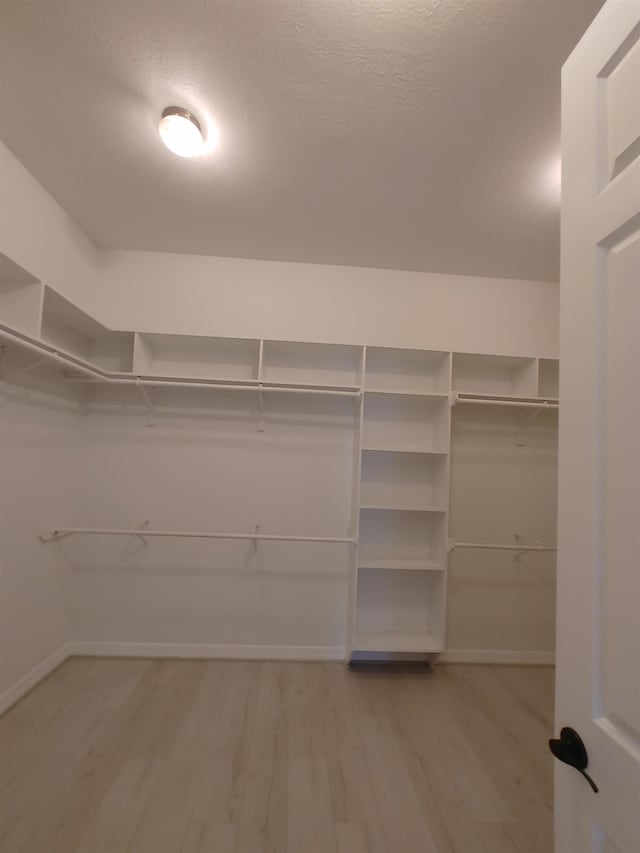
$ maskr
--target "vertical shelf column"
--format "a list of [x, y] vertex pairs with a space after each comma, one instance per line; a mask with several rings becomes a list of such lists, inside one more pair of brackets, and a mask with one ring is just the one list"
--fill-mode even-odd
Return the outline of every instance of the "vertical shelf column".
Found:
[[[348, 587], [346, 640], [345, 644], [346, 652], [346, 661], [350, 660], [352, 654], [355, 636], [355, 625], [358, 575], [358, 559], [360, 528], [360, 500], [362, 457], [362, 441], [364, 406], [362, 393], [353, 403], [356, 407], [354, 433], [351, 513], [350, 528], [356, 544], [351, 550]], [[363, 346], [361, 350], [360, 363], [357, 379], [358, 387], [363, 388], [366, 368], [367, 348]]]
[[364, 403], [362, 407], [359, 498], [359, 521], [351, 661], [411, 656], [434, 657], [444, 649], [449, 488], [451, 353], [369, 347], [366, 351]]

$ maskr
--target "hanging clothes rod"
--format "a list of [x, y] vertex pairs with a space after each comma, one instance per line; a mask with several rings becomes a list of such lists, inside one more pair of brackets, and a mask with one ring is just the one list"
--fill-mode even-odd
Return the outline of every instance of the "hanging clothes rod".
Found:
[[536, 545], [528, 545], [523, 543], [519, 544], [496, 544], [452, 541], [451, 546], [452, 549], [462, 548], [463, 549], [499, 550], [525, 552], [526, 551], [551, 552], [556, 552], [558, 548]]
[[[269, 392], [334, 396], [359, 397], [361, 392], [357, 390], [352, 391], [341, 389], [278, 386], [261, 383], [247, 384], [235, 384], [215, 381], [194, 381], [187, 379], [178, 379], [174, 380], [162, 379], [157, 380], [150, 377], [139, 376], [131, 378], [123, 377], [110, 380], [111, 384], [158, 388], [167, 387], [175, 388], [180, 387], [184, 388], [229, 390], [234, 391], [248, 391]], [[101, 384], [101, 380], [70, 376], [66, 378], [71, 382], [85, 384]]]
[[98, 381], [109, 381], [108, 374], [87, 362], [69, 354], [60, 352], [55, 346], [35, 340], [29, 336], [11, 330], [4, 325], [0, 325], [0, 340], [8, 341], [26, 350], [42, 356], [46, 360], [67, 365], [89, 377]]
[[[81, 359], [67, 353], [61, 352], [54, 346], [34, 339], [11, 330], [0, 324], [0, 340], [5, 340], [15, 344], [28, 351], [36, 353], [44, 359], [68, 366], [83, 376], [67, 377], [68, 381], [92, 384], [107, 384], [119, 386], [155, 387], [254, 391], [312, 395], [341, 396], [356, 398], [362, 396], [359, 389], [320, 388], [304, 386], [298, 387], [256, 382], [238, 383], [234, 384], [216, 380], [164, 379], [157, 380], [147, 376], [126, 375], [109, 373]], [[32, 364], [29, 369], [36, 366]]]
[[73, 535], [105, 535], [145, 537], [165, 537], [211, 539], [284, 541], [301, 542], [338, 543], [355, 544], [356, 540], [352, 537], [332, 537], [304, 536], [252, 533], [233, 533], [166, 530], [151, 530], [144, 528], [136, 529], [59, 527], [38, 537], [44, 542], [49, 542]]
[[511, 399], [497, 396], [471, 395], [457, 393], [453, 395], [452, 405], [464, 404], [527, 408], [556, 410], [560, 407], [558, 401], [549, 399], [537, 400], [529, 398], [518, 399], [516, 398]]

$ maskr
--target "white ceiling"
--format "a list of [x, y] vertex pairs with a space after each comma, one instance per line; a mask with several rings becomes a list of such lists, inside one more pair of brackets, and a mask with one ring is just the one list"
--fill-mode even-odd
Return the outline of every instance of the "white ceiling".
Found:
[[[32, 173], [99, 244], [112, 247], [548, 280], [558, 279], [559, 205], [553, 174], [559, 151], [560, 67], [603, 0], [173, 0], [0, 0], [0, 137]], [[191, 108], [205, 124], [214, 116], [223, 138], [218, 152], [197, 160], [183, 161], [163, 148], [155, 128], [163, 107], [174, 104]]]

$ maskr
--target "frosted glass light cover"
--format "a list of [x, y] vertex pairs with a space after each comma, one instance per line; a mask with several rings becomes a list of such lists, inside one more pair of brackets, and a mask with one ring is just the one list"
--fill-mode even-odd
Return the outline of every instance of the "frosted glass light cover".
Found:
[[202, 134], [198, 120], [185, 109], [174, 107], [165, 108], [159, 124], [159, 133], [166, 147], [176, 155], [185, 158], [198, 156], [204, 153], [205, 148]]

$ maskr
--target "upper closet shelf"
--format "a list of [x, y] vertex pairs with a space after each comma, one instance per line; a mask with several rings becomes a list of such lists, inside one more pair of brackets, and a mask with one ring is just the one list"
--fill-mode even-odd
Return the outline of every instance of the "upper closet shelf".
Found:
[[450, 369], [451, 357], [449, 352], [421, 350], [397, 349], [381, 347], [366, 347], [365, 392], [393, 393], [423, 396], [434, 395], [446, 395], [450, 387]]
[[388, 388], [372, 389], [365, 387], [364, 392], [367, 397], [376, 396], [380, 397], [391, 396], [428, 398], [439, 399], [448, 399], [450, 393], [446, 392], [428, 392], [408, 390], [401, 390]]
[[[502, 356], [373, 346], [216, 337], [148, 332], [113, 331], [0, 253], [0, 330], [5, 340], [42, 353], [43, 358], [55, 358], [73, 380], [109, 384], [129, 384], [265, 392], [364, 396], [365, 414], [364, 447], [368, 449], [429, 453], [446, 452], [450, 402], [490, 405], [514, 405], [552, 408], [558, 401], [559, 368], [557, 359], [514, 356]], [[417, 420], [428, 423], [427, 432], [417, 430]]]
[[148, 377], [212, 380], [229, 383], [258, 383], [259, 341], [254, 340], [215, 338], [166, 334], [146, 334], [136, 333], [135, 338], [133, 372], [138, 375]]
[[36, 278], [5, 255], [0, 252], [0, 323], [24, 333], [37, 337], [40, 333], [43, 293], [43, 285]]
[[130, 373], [132, 368], [134, 337], [133, 333], [111, 331], [45, 285], [40, 336], [43, 342], [51, 345], [61, 354], [66, 353], [102, 370], [111, 373]]
[[116, 386], [136, 386], [142, 388], [206, 389], [211, 390], [263, 392], [267, 393], [359, 397], [361, 393], [359, 388], [335, 388], [319, 386], [288, 386], [249, 380], [234, 382], [222, 379], [210, 378], [199, 379], [185, 376], [161, 377], [150, 375], [137, 375], [129, 371], [111, 371], [100, 365], [115, 363], [123, 355], [123, 348], [113, 347], [114, 341], [106, 342], [102, 339], [95, 339], [100, 343], [92, 351], [90, 359], [77, 354], [82, 347], [68, 345], [74, 341], [67, 341], [67, 348], [60, 346], [58, 342], [63, 340], [64, 326], [50, 325], [47, 339], [41, 340], [0, 323], [0, 339], [6, 342], [39, 355], [42, 360], [49, 360], [66, 369], [65, 376], [71, 382]]
[[264, 340], [262, 347], [259, 372], [259, 379], [272, 387], [294, 387], [309, 386], [342, 390], [359, 390], [362, 386], [362, 370], [363, 348], [358, 346]]

